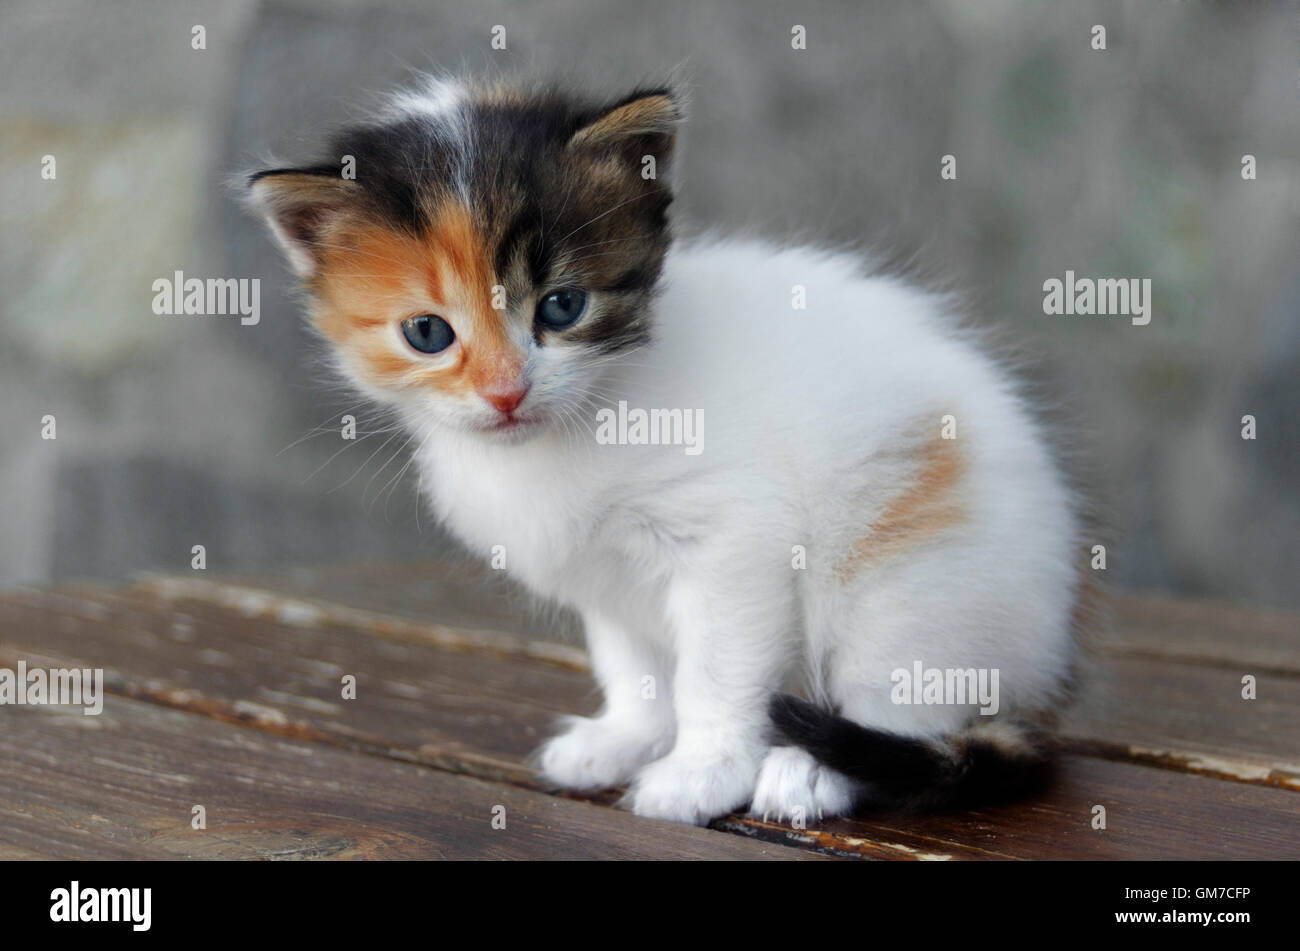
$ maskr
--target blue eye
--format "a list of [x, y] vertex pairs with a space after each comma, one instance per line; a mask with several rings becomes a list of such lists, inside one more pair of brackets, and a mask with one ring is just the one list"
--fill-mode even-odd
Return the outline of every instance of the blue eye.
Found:
[[562, 329], [575, 324], [584, 312], [587, 300], [587, 294], [581, 290], [565, 289], [548, 293], [539, 301], [536, 310], [536, 320], [550, 329]]
[[423, 353], [433, 354], [445, 350], [455, 339], [454, 331], [446, 321], [436, 315], [423, 315], [405, 320], [402, 324], [403, 333], [409, 344], [415, 349]]

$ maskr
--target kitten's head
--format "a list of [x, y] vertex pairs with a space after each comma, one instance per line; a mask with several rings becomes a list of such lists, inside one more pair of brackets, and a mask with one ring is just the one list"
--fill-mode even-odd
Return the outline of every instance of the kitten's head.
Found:
[[410, 417], [506, 440], [522, 439], [563, 418], [597, 390], [606, 356], [641, 345], [649, 334], [649, 304], [669, 242], [666, 211], [672, 197], [666, 179], [680, 113], [678, 97], [669, 89], [640, 90], [610, 103], [592, 104], [552, 91], [474, 88], [437, 81], [417, 94], [404, 94], [378, 121], [342, 131], [319, 164], [259, 171], [248, 180], [251, 198], [309, 291], [314, 325], [330, 341], [346, 375], [365, 392], [398, 407]]

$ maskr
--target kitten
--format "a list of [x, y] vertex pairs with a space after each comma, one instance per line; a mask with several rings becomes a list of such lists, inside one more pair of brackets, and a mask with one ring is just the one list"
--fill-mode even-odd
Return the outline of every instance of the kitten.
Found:
[[[1043, 739], [1071, 671], [1077, 525], [1071, 497], [1012, 379], [956, 329], [950, 301], [890, 276], [865, 276], [856, 258], [826, 251], [710, 237], [674, 247], [667, 217], [681, 98], [670, 88], [642, 89], [603, 105], [548, 89], [493, 88], [433, 80], [372, 122], [339, 133], [319, 164], [262, 170], [249, 178], [249, 196], [309, 290], [311, 318], [350, 381], [396, 411], [416, 436], [416, 459], [430, 507], [463, 542], [486, 555], [504, 545], [507, 570], [531, 590], [579, 610], [605, 706], [595, 718], [575, 718], [539, 752], [540, 770], [557, 785], [582, 790], [631, 784], [625, 802], [638, 814], [699, 824], [742, 807], [773, 818], [830, 817], [864, 806], [950, 801], [1026, 777], [1047, 755]], [[966, 671], [998, 687], [992, 717], [955, 691]], [[681, 418], [696, 422], [695, 452], [677, 440]], [[355, 181], [340, 175], [344, 156], [355, 157]], [[780, 693], [796, 684], [807, 700]]]

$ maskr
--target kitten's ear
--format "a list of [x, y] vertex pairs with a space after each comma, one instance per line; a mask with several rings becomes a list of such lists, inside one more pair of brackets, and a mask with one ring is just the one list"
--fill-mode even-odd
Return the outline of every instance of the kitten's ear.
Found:
[[567, 144], [570, 149], [601, 152], [615, 152], [640, 163], [645, 156], [653, 156], [657, 165], [666, 166], [671, 159], [674, 149], [678, 125], [683, 115], [679, 95], [670, 88], [638, 91], [598, 113], [576, 131]]
[[297, 275], [304, 279], [314, 277], [319, 261], [319, 243], [327, 226], [346, 213], [357, 201], [357, 182], [339, 176], [336, 171], [328, 174], [292, 169], [259, 171], [248, 178], [248, 204], [263, 217]]

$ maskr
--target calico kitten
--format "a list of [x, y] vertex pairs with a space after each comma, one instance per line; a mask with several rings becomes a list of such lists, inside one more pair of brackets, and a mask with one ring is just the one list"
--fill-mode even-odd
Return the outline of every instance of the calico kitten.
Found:
[[[950, 301], [890, 276], [866, 276], [853, 256], [715, 237], [673, 245], [667, 214], [681, 100], [671, 88], [646, 88], [603, 104], [547, 89], [494, 88], [438, 81], [396, 98], [383, 116], [337, 135], [319, 163], [252, 174], [249, 194], [309, 291], [311, 318], [345, 374], [361, 391], [395, 409], [414, 434], [422, 488], [440, 519], [474, 551], [504, 546], [508, 571], [534, 592], [578, 609], [605, 704], [597, 717], [573, 719], [538, 755], [543, 774], [563, 788], [630, 786], [626, 801], [636, 813], [698, 824], [742, 807], [774, 817], [833, 816], [864, 805], [947, 801], [1021, 779], [1045, 758], [1044, 736], [1071, 669], [1077, 525], [1070, 494], [1010, 377], [956, 329]], [[597, 439], [615, 408], [625, 422], [637, 410], [707, 423], [694, 450], [612, 425], [622, 440]], [[996, 716], [934, 687], [930, 672], [997, 674]], [[355, 158], [355, 181], [340, 175], [344, 155]], [[898, 679], [925, 670], [925, 690]]]

